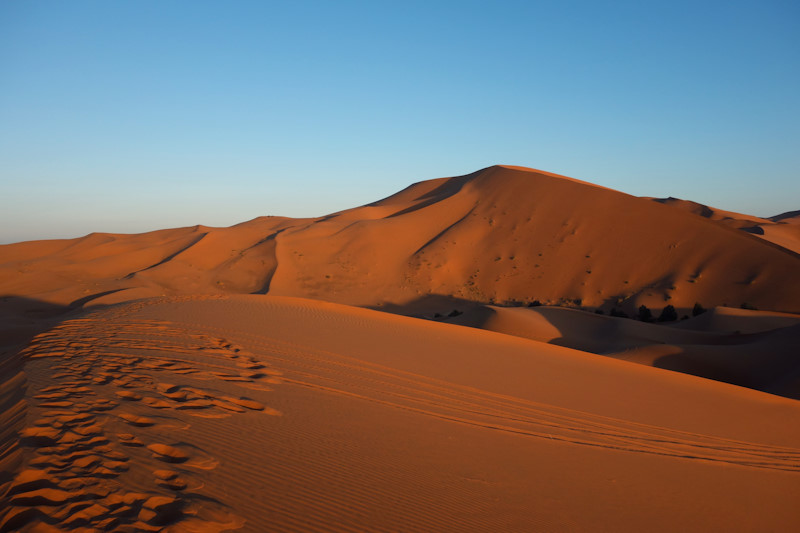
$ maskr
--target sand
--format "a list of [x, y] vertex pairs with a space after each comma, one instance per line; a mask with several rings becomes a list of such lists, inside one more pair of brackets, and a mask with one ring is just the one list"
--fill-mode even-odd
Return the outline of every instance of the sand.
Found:
[[[516, 167], [492, 167], [467, 176], [422, 182], [380, 202], [315, 219], [261, 218], [229, 228], [191, 227], [134, 235], [93, 234], [80, 239], [23, 243], [0, 247], [0, 531], [790, 531], [800, 519], [795, 497], [800, 491], [800, 342], [798, 254], [712, 217], [543, 172]], [[653, 324], [606, 315], [612, 307], [633, 312], [643, 303], [657, 310], [670, 302], [685, 315], [698, 300], [710, 311], [685, 320]], [[767, 222], [793, 228], [792, 213]], [[534, 298], [549, 305], [526, 307]]]
[[554, 307], [510, 308], [483, 306], [444, 321], [450, 323], [479, 328], [579, 350], [609, 357], [708, 378], [800, 400], [800, 360], [797, 355], [800, 338], [800, 315], [719, 307], [691, 319], [666, 323], [647, 323], [629, 319], [595, 314], [575, 309]]
[[713, 220], [732, 228], [738, 229], [756, 236], [794, 253], [800, 253], [800, 211], [793, 211], [770, 217], [766, 219], [744, 214], [727, 211], [689, 201], [672, 198], [653, 199], [657, 202]]
[[[798, 275], [798, 254], [713, 219], [671, 206], [532, 169], [495, 166], [464, 176], [424, 181], [376, 203], [314, 219], [263, 217], [228, 228], [189, 227], [135, 235], [92, 234], [78, 239], [32, 242], [0, 246], [0, 294], [23, 296], [54, 304], [75, 307], [159, 295], [255, 293], [302, 297], [413, 314], [440, 304], [443, 311], [466, 308], [475, 303], [539, 302], [609, 310], [615, 306], [631, 314], [642, 304], [655, 309], [672, 303], [683, 316], [699, 301], [704, 307], [749, 305], [764, 310], [800, 313], [800, 283], [786, 283]], [[788, 228], [800, 227], [783, 219], [772, 225]]]

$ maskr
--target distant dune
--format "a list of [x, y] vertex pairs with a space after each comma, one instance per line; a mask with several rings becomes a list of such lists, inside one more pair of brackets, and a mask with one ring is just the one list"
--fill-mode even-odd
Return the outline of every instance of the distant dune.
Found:
[[[750, 305], [773, 311], [800, 312], [800, 284], [793, 283], [800, 268], [799, 255], [709, 217], [696, 216], [694, 210], [665, 205], [549, 173], [515, 167], [494, 166], [465, 176], [424, 181], [376, 203], [314, 219], [260, 218], [228, 228], [191, 227], [136, 235], [92, 234], [79, 239], [22, 243], [0, 247], [0, 294], [23, 295], [62, 305], [80, 305], [118, 290], [115, 301], [148, 295], [206, 293], [246, 293], [297, 296], [362, 306], [385, 307], [411, 313], [436, 301], [487, 303], [532, 302], [609, 309], [615, 306], [630, 312], [642, 305], [659, 309], [669, 303], [685, 315], [697, 301], [706, 307]], [[783, 220], [764, 230], [764, 235], [778, 235], [777, 229], [800, 227]]]
[[420, 182], [375, 203], [313, 219], [262, 217], [226, 229], [199, 226], [132, 235], [91, 234], [78, 239], [29, 242], [0, 246], [0, 532], [117, 531], [211, 532], [322, 531], [792, 531], [800, 521], [800, 297], [797, 211], [763, 220], [681, 200], [639, 198], [577, 180], [521, 167], [494, 166], [468, 175]]
[[757, 236], [795, 253], [800, 253], [800, 211], [788, 212], [765, 219], [743, 214], [721, 210], [693, 202], [671, 198], [665, 199], [653, 199], [657, 202], [677, 208], [718, 222], [725, 225]]

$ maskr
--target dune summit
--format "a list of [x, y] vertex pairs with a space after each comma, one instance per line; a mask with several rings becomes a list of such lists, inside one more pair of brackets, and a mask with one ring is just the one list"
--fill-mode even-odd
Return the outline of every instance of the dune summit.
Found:
[[76, 239], [27, 242], [0, 246], [0, 531], [629, 531], [788, 530], [800, 520], [795, 498], [800, 491], [800, 262], [797, 211], [763, 219], [676, 199], [639, 198], [581, 181], [523, 167], [494, 166], [463, 176], [423, 181], [371, 204], [313, 219], [262, 217], [227, 228], [197, 226], [132, 235], [92, 234]]

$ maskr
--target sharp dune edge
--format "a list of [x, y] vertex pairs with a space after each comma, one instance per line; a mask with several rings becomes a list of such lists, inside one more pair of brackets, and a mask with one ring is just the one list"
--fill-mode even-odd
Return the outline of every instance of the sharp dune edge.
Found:
[[[92, 234], [78, 239], [0, 245], [0, 467], [0, 531], [785, 531], [797, 527], [800, 484], [800, 238], [797, 212], [762, 219], [675, 199], [638, 198], [580, 181], [522, 167], [495, 166], [464, 176], [420, 182], [376, 203], [313, 219], [263, 217], [228, 228], [190, 227], [133, 235]], [[656, 324], [607, 315], [613, 308], [634, 315], [643, 304], [657, 314], [670, 303], [680, 316], [691, 315], [695, 302], [710, 310], [690, 319]]]

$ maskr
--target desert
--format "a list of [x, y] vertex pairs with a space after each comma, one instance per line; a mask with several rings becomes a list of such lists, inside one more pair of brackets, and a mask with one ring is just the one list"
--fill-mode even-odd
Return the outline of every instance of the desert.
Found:
[[0, 3], [0, 533], [709, 533], [791, 532], [800, 530], [800, 34], [800, 2], [606, 2], [452, 1], [425, 2], [30, 0]]
[[766, 219], [724, 211], [685, 200], [638, 197], [559, 175], [523, 167], [496, 165], [462, 176], [421, 181], [383, 200], [316, 218], [261, 217], [229, 227], [194, 226], [136, 234], [92, 233], [82, 238], [23, 242], [0, 246], [1, 377], [0, 392], [1, 531], [787, 531], [800, 519], [796, 498], [800, 491], [800, 238], [796, 211]]

